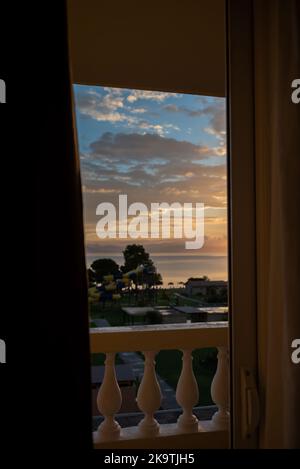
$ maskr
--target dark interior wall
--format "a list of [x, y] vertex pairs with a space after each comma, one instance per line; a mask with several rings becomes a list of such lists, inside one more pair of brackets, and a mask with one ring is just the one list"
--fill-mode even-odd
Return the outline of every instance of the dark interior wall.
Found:
[[145, 2], [136, 0], [121, 1], [77, 0], [68, 0], [68, 11], [73, 82], [93, 85], [97, 84], [142, 89], [164, 90], [220, 96], [225, 96], [225, 0], [191, 0], [179, 1], [169, 0]]
[[37, 144], [38, 158], [36, 167], [37, 177], [37, 192], [36, 196], [37, 214], [36, 240], [37, 252], [37, 272], [33, 282], [34, 286], [37, 315], [35, 324], [36, 332], [29, 344], [34, 348], [32, 363], [34, 374], [31, 397], [34, 402], [30, 410], [30, 418], [35, 428], [34, 440], [36, 449], [88, 449], [92, 447], [91, 424], [91, 391], [86, 267], [85, 262], [81, 187], [73, 112], [72, 89], [69, 71], [69, 63], [66, 9], [65, 2], [54, 2], [46, 9], [47, 21], [43, 22], [38, 37], [43, 53], [35, 56], [38, 67], [34, 80], [40, 88], [34, 90], [38, 98], [30, 107], [35, 116], [32, 127], [33, 135], [39, 125]]

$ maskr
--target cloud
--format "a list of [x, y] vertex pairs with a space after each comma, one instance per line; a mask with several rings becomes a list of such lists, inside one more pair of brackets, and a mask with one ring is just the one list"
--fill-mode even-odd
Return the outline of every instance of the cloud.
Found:
[[205, 145], [196, 145], [187, 141], [180, 141], [173, 138], [167, 138], [151, 133], [142, 134], [134, 133], [127, 134], [123, 133], [116, 133], [106, 132], [97, 140], [91, 143], [90, 148], [93, 155], [97, 157], [116, 158], [140, 160], [144, 161], [148, 158], [173, 159], [177, 160], [190, 161], [196, 159], [202, 158], [210, 152], [210, 148]]
[[126, 121], [129, 117], [119, 111], [124, 108], [124, 98], [117, 92], [110, 90], [103, 95], [92, 89], [89, 89], [82, 92], [77, 93], [76, 98], [76, 104], [81, 114], [92, 118], [98, 121], [119, 122]]
[[[102, 239], [100, 243], [96, 235], [95, 226], [92, 226], [88, 229], [86, 225], [85, 235], [87, 251], [87, 256], [100, 257], [111, 256], [116, 255], [120, 255], [127, 245], [132, 243], [135, 241], [130, 238], [122, 240], [118, 239], [113, 240], [108, 238]], [[144, 245], [145, 249], [153, 255], [157, 254], [164, 255], [179, 255], [181, 254], [195, 256], [195, 252], [191, 252], [185, 249], [184, 239], [162, 239], [155, 240], [153, 239], [140, 239], [140, 242]], [[196, 253], [203, 255], [227, 255], [227, 240], [226, 236], [205, 236], [204, 246]]]
[[157, 102], [162, 102], [166, 100], [166, 99], [170, 97], [175, 98], [173, 97], [178, 97], [178, 94], [174, 93], [152, 91], [136, 90], [132, 90], [130, 94], [127, 97], [127, 101], [131, 103], [133, 103], [137, 101], [138, 100], [149, 100]]
[[154, 132], [160, 135], [161, 136], [163, 136], [168, 133], [169, 129], [176, 130], [174, 131], [178, 131], [180, 130], [178, 126], [171, 124], [152, 124], [149, 122], [145, 120], [141, 120], [136, 123], [136, 126], [140, 129], [145, 131], [145, 133], [148, 132]]
[[196, 109], [196, 110], [188, 108], [184, 106], [179, 106], [175, 104], [168, 104], [163, 106], [163, 110], [173, 113], [183, 113], [188, 116], [191, 117], [200, 117], [206, 114], [203, 109]]
[[115, 193], [119, 194], [121, 191], [120, 189], [116, 189], [102, 188], [104, 187], [95, 189], [87, 187], [84, 185], [83, 184], [82, 189], [83, 193], [104, 194], [111, 194]]
[[142, 114], [147, 112], [147, 109], [145, 108], [130, 108], [130, 112], [134, 113], [135, 114]]
[[207, 101], [202, 101], [202, 107], [194, 109], [174, 104], [167, 104], [163, 106], [163, 110], [167, 111], [171, 113], [182, 113], [190, 117], [195, 117], [208, 116], [209, 120], [208, 126], [204, 130], [208, 133], [215, 136], [219, 141], [219, 146], [215, 147], [216, 152], [220, 155], [226, 155], [226, 123], [225, 100], [222, 98], [215, 98], [212, 104], [207, 104]]
[[226, 207], [227, 202], [226, 189], [226, 168], [224, 164], [213, 165], [207, 165], [207, 159], [211, 158], [212, 150], [206, 146], [196, 145], [190, 142], [177, 140], [172, 138], [166, 138], [156, 134], [143, 134], [105, 133], [90, 145], [90, 153], [85, 153], [81, 161], [82, 177], [89, 202], [85, 205], [91, 207], [91, 217], [100, 197], [102, 201], [118, 200], [113, 198], [120, 193], [128, 194], [129, 202], [139, 201], [147, 203], [156, 202], [202, 202], [211, 207]]
[[138, 117], [148, 112], [145, 107], [133, 107], [126, 104], [127, 100], [132, 103], [139, 99], [147, 99], [161, 102], [173, 93], [167, 93], [134, 91], [126, 98], [126, 94], [128, 90], [117, 89], [113, 88], [103, 88], [104, 94], [98, 92], [91, 88], [86, 90], [78, 92], [76, 96], [76, 105], [82, 116], [91, 118], [99, 122], [108, 122], [112, 124], [117, 124], [132, 128], [139, 130], [143, 133], [151, 131], [161, 135], [167, 134], [171, 130], [179, 131], [179, 127], [169, 123], [150, 123], [147, 119]]

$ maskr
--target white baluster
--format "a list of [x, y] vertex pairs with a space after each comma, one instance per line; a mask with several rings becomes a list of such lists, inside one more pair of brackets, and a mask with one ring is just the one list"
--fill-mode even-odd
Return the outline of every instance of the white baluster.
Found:
[[218, 406], [218, 411], [213, 415], [212, 421], [217, 427], [226, 429], [228, 428], [230, 415], [229, 412], [229, 380], [228, 351], [227, 347], [218, 347], [218, 363], [216, 373], [213, 379], [211, 386], [211, 394], [213, 402]]
[[98, 426], [98, 435], [100, 439], [111, 440], [118, 439], [120, 435], [120, 427], [114, 417], [121, 407], [122, 399], [121, 392], [116, 378], [115, 367], [115, 353], [106, 353], [104, 378], [97, 397], [97, 405], [100, 412], [104, 417], [104, 421]]
[[154, 412], [160, 408], [162, 397], [159, 383], [156, 376], [155, 367], [155, 356], [157, 352], [151, 351], [142, 352], [145, 356], [144, 373], [137, 395], [137, 403], [140, 409], [144, 412], [145, 416], [139, 424], [139, 428], [141, 433], [146, 436], [153, 436], [159, 433], [159, 425], [154, 416]]
[[193, 359], [191, 350], [183, 350], [182, 365], [182, 369], [180, 377], [178, 381], [176, 392], [176, 399], [178, 403], [183, 409], [183, 413], [179, 417], [177, 421], [178, 429], [183, 432], [196, 432], [201, 430], [197, 417], [193, 413], [193, 407], [198, 403], [199, 395], [198, 385], [194, 375], [192, 364]]

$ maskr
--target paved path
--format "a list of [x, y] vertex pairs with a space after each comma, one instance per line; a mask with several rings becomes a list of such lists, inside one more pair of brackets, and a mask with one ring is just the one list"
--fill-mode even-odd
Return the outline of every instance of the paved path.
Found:
[[[134, 376], [140, 383], [144, 372], [144, 361], [142, 357], [138, 354], [134, 352], [122, 352], [118, 354], [122, 361], [126, 364], [131, 365]], [[168, 383], [158, 375], [157, 376], [161, 389], [162, 395], [162, 400], [161, 409], [176, 409], [180, 407], [176, 401], [174, 389], [168, 385]], [[104, 319], [93, 319], [92, 322], [98, 327], [106, 327], [110, 324]]]
[[[137, 380], [141, 381], [144, 371], [144, 361], [142, 357], [138, 354], [134, 352], [123, 352], [118, 354], [124, 363], [132, 365], [133, 374]], [[162, 378], [157, 374], [157, 378], [161, 388], [162, 396], [163, 396], [162, 400], [161, 409], [175, 409], [180, 407], [176, 401], [174, 389]]]

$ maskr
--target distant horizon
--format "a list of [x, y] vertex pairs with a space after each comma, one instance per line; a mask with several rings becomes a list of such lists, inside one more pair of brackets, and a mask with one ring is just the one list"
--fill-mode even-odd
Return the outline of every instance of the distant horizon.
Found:
[[[181, 254], [177, 255], [175, 254], [163, 256], [160, 254], [150, 254], [150, 257], [153, 261], [158, 271], [162, 276], [163, 284], [166, 285], [170, 282], [177, 283], [181, 281], [186, 282], [191, 277], [202, 277], [206, 275], [211, 280], [221, 280], [228, 281], [228, 277], [227, 270], [219, 273], [214, 267], [214, 263], [218, 266], [223, 265], [227, 268], [227, 256], [209, 256], [205, 255], [193, 256], [185, 256]], [[124, 264], [123, 258], [122, 254], [118, 255], [108, 253], [104, 253], [103, 255], [96, 256], [89, 258], [87, 255], [87, 268], [89, 268], [94, 260], [101, 258], [109, 258], [115, 261], [120, 266]], [[181, 273], [182, 259], [184, 257], [184, 273]]]

